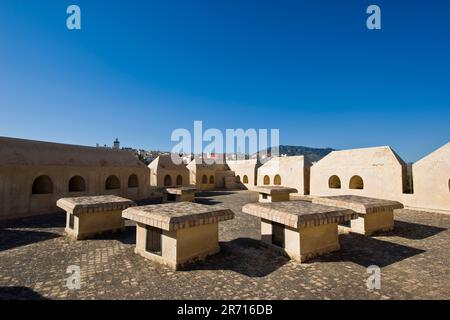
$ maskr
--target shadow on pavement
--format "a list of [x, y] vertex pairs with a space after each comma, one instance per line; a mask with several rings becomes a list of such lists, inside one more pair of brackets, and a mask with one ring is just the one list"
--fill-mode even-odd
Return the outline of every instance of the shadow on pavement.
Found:
[[61, 235], [53, 233], [41, 231], [16, 230], [12, 229], [0, 229], [0, 251], [8, 250], [11, 249], [31, 244], [56, 238], [61, 236]]
[[231, 270], [250, 277], [263, 277], [275, 271], [290, 261], [288, 258], [266, 247], [258, 240], [247, 238], [238, 238], [228, 242], [220, 242], [221, 250], [218, 254], [208, 257], [205, 261], [197, 262], [186, 267], [183, 271], [202, 270]]
[[349, 261], [365, 267], [372, 265], [376, 265], [380, 267], [384, 267], [425, 252], [425, 250], [415, 248], [360, 235], [358, 234], [351, 233], [349, 234], [343, 234], [338, 237], [341, 245], [341, 250], [337, 251], [312, 259], [311, 262], [330, 262]]
[[412, 240], [421, 240], [435, 235], [448, 229], [432, 226], [414, 223], [401, 221], [395, 221], [394, 230], [391, 232], [385, 234], [390, 235], [397, 236]]
[[28, 287], [4, 287], [0, 286], [0, 300], [49, 300]]

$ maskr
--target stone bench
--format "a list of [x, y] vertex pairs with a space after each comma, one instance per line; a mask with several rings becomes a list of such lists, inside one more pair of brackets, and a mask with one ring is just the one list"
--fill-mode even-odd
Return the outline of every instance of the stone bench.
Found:
[[92, 196], [82, 197], [62, 198], [57, 201], [57, 206], [66, 211], [66, 226], [65, 231], [69, 236], [78, 240], [83, 239], [108, 231], [124, 230], [125, 226], [121, 215], [123, 210], [136, 205], [132, 200], [110, 195], [105, 196]]
[[394, 215], [393, 210], [403, 208], [402, 204], [396, 201], [386, 200], [366, 197], [351, 195], [338, 196], [320, 197], [313, 199], [313, 203], [333, 206], [350, 209], [358, 213], [358, 217], [350, 222], [350, 227], [341, 227], [355, 233], [366, 235], [370, 235], [376, 232], [389, 231], [393, 230], [394, 226]]
[[164, 201], [167, 202], [171, 202], [176, 201], [174, 202], [189, 201], [194, 201], [195, 199], [195, 192], [197, 191], [196, 187], [174, 187], [170, 188], [165, 188], [164, 191]]
[[206, 205], [189, 202], [174, 202], [162, 204], [134, 207], [123, 211], [122, 216], [136, 222], [136, 245], [135, 252], [148, 259], [167, 265], [176, 271], [184, 265], [196, 260], [203, 260], [209, 255], [215, 254], [220, 251], [218, 240], [218, 226], [219, 222], [234, 218], [234, 213], [227, 208], [217, 205]]
[[338, 239], [338, 224], [355, 218], [359, 215], [351, 210], [315, 204], [303, 201], [288, 201], [286, 202], [262, 203], [252, 203], [244, 205], [242, 212], [261, 218], [261, 238], [262, 242], [285, 253], [292, 259], [302, 262], [319, 255], [338, 250], [340, 247]]
[[289, 197], [290, 193], [296, 193], [297, 191], [296, 189], [287, 187], [277, 186], [258, 186], [253, 189], [253, 190], [259, 193], [259, 202], [270, 202], [289, 201]]

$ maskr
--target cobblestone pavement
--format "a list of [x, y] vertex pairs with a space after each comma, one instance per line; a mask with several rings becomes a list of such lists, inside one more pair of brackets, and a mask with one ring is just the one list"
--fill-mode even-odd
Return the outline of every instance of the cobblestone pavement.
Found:
[[[135, 228], [130, 222], [125, 233], [104, 235], [93, 240], [73, 241], [63, 235], [64, 214], [43, 216], [7, 222], [0, 224], [0, 299], [269, 299], [450, 299], [450, 216], [397, 209], [395, 231], [374, 237], [367, 237], [351, 234], [340, 234], [341, 250], [321, 257], [304, 264], [292, 261], [262, 246], [259, 241], [259, 219], [241, 212], [242, 204], [257, 201], [257, 194], [247, 191], [234, 192], [226, 191], [216, 191], [202, 194], [197, 201], [206, 204], [222, 203], [235, 211], [236, 219], [220, 223], [221, 252], [204, 262], [193, 265], [186, 270], [175, 272], [134, 254]], [[373, 264], [381, 266], [381, 290], [371, 290], [366, 288], [367, 266]], [[66, 270], [69, 265], [78, 265], [81, 269], [81, 289], [69, 290], [66, 285]]]

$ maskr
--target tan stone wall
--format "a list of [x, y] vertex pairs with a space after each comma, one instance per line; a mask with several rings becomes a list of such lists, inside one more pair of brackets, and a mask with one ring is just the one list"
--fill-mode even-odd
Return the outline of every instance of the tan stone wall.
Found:
[[301, 195], [309, 194], [310, 172], [310, 168], [311, 164], [302, 156], [292, 156], [290, 157], [278, 157], [272, 159], [257, 169], [258, 179], [257, 177], [258, 186], [264, 185], [264, 177], [268, 176], [271, 185], [276, 185], [275, 177], [278, 175], [281, 182], [281, 186], [294, 188], [297, 189], [297, 193]]
[[[188, 186], [190, 183], [189, 170], [187, 169], [185, 164], [177, 164], [173, 163], [170, 156], [164, 155], [165, 156], [160, 156], [150, 163], [148, 166], [150, 173], [150, 185], [155, 187], [176, 186]], [[166, 185], [166, 176], [170, 176], [170, 185]], [[181, 179], [181, 184], [177, 183], [177, 179], [180, 175]]]
[[[257, 185], [257, 170], [261, 165], [255, 160], [227, 160], [227, 164], [230, 169], [235, 172], [236, 177], [239, 176], [238, 185], [242, 188], [251, 190], [255, 186]], [[244, 176], [247, 176], [248, 180], [248, 184], [244, 182]]]
[[403, 200], [405, 206], [425, 210], [429, 210], [446, 213], [450, 213], [450, 143], [447, 144], [430, 154], [413, 165], [413, 173], [414, 195], [404, 195]]
[[[226, 173], [229, 169], [226, 164], [210, 163], [205, 159], [203, 163], [200, 159], [194, 159], [186, 166], [189, 171], [190, 183], [196, 186], [198, 190], [210, 190], [216, 188], [224, 188], [224, 177]], [[206, 176], [206, 180], [204, 182], [203, 177]]]
[[[217, 179], [215, 170], [202, 168], [201, 169], [197, 168], [198, 169], [191, 170], [190, 173], [190, 182], [191, 184], [196, 186], [198, 190], [211, 190], [215, 188]], [[215, 182], [211, 183], [210, 184], [210, 180], [212, 176]], [[204, 175], [206, 175], [206, 183], [204, 183], [203, 178]]]
[[[359, 195], [384, 199], [401, 201], [403, 194], [403, 180], [404, 168], [395, 155], [389, 147], [357, 149], [339, 151], [334, 151], [315, 164], [311, 168], [311, 177], [310, 194], [316, 196], [341, 195]], [[364, 185], [363, 189], [354, 189], [350, 188], [350, 181], [352, 177], [357, 175], [362, 178]], [[340, 188], [329, 188], [329, 178], [335, 175], [339, 177], [341, 186]]]
[[[405, 184], [404, 167], [392, 150], [388, 147], [357, 149], [333, 152], [311, 167], [311, 195], [318, 196], [352, 194], [398, 201], [408, 208], [445, 213], [450, 214], [450, 142], [412, 165], [414, 191], [411, 195], [403, 193]], [[350, 178], [354, 175], [358, 175], [364, 180], [364, 189], [349, 189]], [[329, 188], [328, 179], [334, 175], [339, 176], [341, 183], [341, 189]]]
[[[85, 196], [112, 194], [135, 200], [143, 199], [151, 196], [151, 190], [149, 186], [149, 171], [145, 166], [141, 168], [123, 167], [90, 167], [92, 166], [80, 167], [67, 165], [63, 166], [28, 166], [0, 166], [0, 219], [6, 219], [61, 211], [56, 206], [56, 201], [62, 197]], [[53, 193], [49, 194], [32, 194], [32, 188], [34, 180], [41, 175], [45, 175], [49, 176], [53, 184]], [[69, 181], [74, 176], [81, 176], [85, 180], [86, 192], [69, 192]], [[116, 190], [105, 190], [105, 181], [111, 175], [116, 175], [120, 182], [120, 188]], [[134, 173], [138, 178], [138, 187], [134, 188], [128, 188], [128, 179]]]
[[[150, 184], [151, 186], [162, 187], [166, 186], [164, 182], [168, 174], [171, 178], [170, 179], [172, 183], [170, 186], [186, 186], [190, 185], [189, 172], [186, 168], [183, 169], [175, 169], [167, 170], [163, 169], [151, 170], [150, 175], [151, 173]], [[177, 184], [177, 177], [181, 175], [182, 184]]]
[[216, 171], [216, 179], [215, 184], [216, 188], [225, 189], [238, 189], [239, 187], [236, 182], [236, 177], [234, 171], [228, 170], [219, 170], [221, 171]]

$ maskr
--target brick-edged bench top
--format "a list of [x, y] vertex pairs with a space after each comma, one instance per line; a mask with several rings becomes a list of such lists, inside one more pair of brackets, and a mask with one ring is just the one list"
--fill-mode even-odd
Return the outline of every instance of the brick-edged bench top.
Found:
[[297, 191], [296, 189], [288, 187], [276, 186], [258, 186], [253, 189], [253, 190], [260, 193], [265, 194], [271, 195], [278, 194], [283, 194], [296, 193]]
[[165, 191], [170, 194], [173, 194], [180, 195], [184, 193], [193, 193], [197, 191], [197, 188], [195, 187], [186, 186], [182, 187], [176, 187], [166, 188]]
[[399, 202], [395, 201], [380, 199], [366, 197], [353, 195], [343, 195], [341, 196], [336, 196], [320, 197], [313, 199], [313, 203], [333, 206], [350, 209], [360, 214], [365, 214], [381, 212], [391, 211], [395, 209], [402, 209], [403, 205]]
[[304, 227], [309, 227], [332, 223], [341, 223], [358, 217], [358, 214], [349, 209], [327, 206], [318, 204], [314, 204], [304, 201], [287, 201], [283, 202], [261, 203], [252, 203], [244, 205], [242, 209], [243, 212], [249, 214], [268, 220], [280, 223], [287, 226], [295, 228]]
[[220, 205], [206, 205], [189, 202], [176, 202], [174, 203], [170, 203], [142, 206], [130, 208], [122, 212], [122, 217], [128, 219], [147, 225], [170, 231], [193, 227], [199, 225], [215, 223], [235, 218], [234, 217], [234, 212], [231, 210]]
[[74, 197], [62, 198], [57, 201], [57, 206], [62, 209], [68, 212], [73, 214], [102, 212], [119, 210], [123, 210], [136, 205], [133, 201], [128, 199], [112, 195], [107, 195], [103, 196], [96, 196]]

